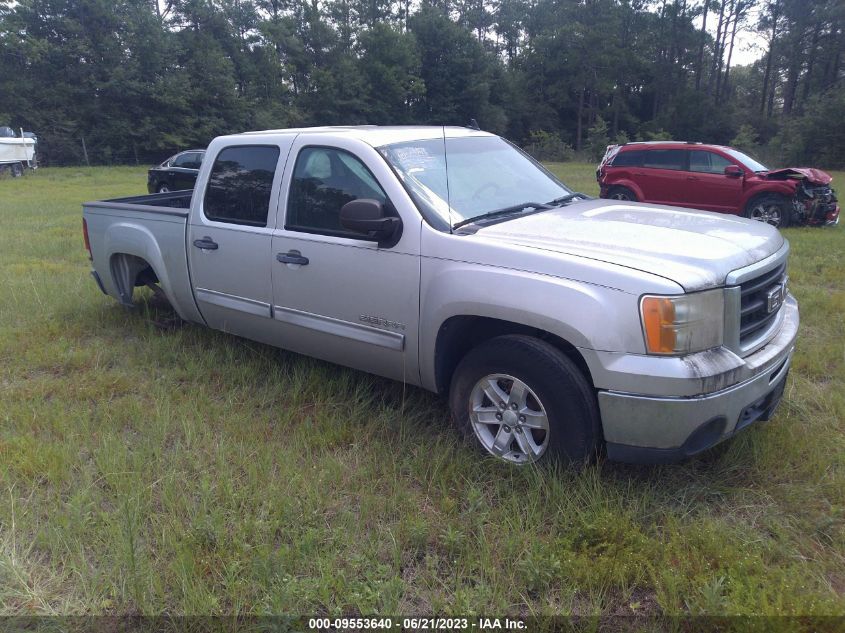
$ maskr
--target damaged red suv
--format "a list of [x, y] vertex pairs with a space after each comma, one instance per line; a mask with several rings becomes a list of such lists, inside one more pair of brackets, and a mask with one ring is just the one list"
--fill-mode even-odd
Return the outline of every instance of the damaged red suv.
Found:
[[596, 172], [602, 198], [658, 203], [740, 215], [766, 222], [782, 228], [791, 225], [821, 225], [838, 223], [839, 209], [829, 174], [814, 168], [792, 168], [772, 170], [744, 153], [729, 147], [696, 143], [664, 142], [639, 142], [609, 146]]

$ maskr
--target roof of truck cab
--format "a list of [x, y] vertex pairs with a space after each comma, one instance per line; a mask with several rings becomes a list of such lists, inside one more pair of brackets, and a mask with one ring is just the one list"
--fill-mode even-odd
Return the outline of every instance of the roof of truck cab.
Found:
[[286, 136], [306, 133], [313, 134], [340, 135], [353, 137], [361, 140], [374, 147], [379, 147], [394, 143], [441, 138], [445, 134], [448, 138], [480, 136], [494, 136], [490, 133], [469, 128], [453, 126], [388, 126], [362, 125], [358, 126], [328, 126], [282, 129], [247, 132], [231, 136], [254, 135], [271, 136], [275, 135]]

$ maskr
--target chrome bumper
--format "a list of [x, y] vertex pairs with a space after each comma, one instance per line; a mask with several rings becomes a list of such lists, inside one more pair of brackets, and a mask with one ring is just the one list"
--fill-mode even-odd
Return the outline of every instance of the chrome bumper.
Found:
[[799, 322], [796, 302], [790, 295], [782, 308], [786, 311], [779, 332], [765, 346], [741, 360], [747, 369], [756, 369], [751, 377], [721, 389], [692, 396], [662, 397], [610, 390], [599, 390], [598, 398], [609, 459], [621, 461], [655, 463], [677, 461], [698, 453], [726, 439], [758, 420], [768, 420], [779, 402], [791, 364]]

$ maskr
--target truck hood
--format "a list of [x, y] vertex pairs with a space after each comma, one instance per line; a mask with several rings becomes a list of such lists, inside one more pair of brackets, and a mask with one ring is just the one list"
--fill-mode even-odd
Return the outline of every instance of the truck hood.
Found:
[[[480, 238], [528, 248], [593, 259], [650, 273], [676, 282], [689, 292], [722, 285], [728, 273], [759, 261], [779, 250], [785, 241], [778, 230], [768, 224], [734, 216], [645, 203], [617, 202], [596, 199], [574, 203], [561, 208], [524, 216], [480, 228], [476, 234]], [[561, 271], [546, 271], [557, 275]]]
[[807, 179], [810, 184], [819, 185], [827, 185], [832, 181], [832, 177], [828, 173], [818, 169], [812, 168], [784, 168], [782, 169], [774, 170], [761, 174], [766, 178], [772, 180], [781, 180], [797, 178], [798, 179]]

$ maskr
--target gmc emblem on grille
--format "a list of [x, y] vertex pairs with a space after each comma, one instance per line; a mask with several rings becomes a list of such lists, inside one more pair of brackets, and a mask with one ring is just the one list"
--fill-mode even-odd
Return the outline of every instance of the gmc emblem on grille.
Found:
[[784, 301], [786, 284], [783, 281], [782, 283], [770, 289], [766, 294], [767, 303], [766, 301], [767, 313], [771, 313], [779, 309]]

